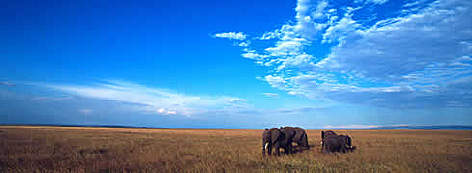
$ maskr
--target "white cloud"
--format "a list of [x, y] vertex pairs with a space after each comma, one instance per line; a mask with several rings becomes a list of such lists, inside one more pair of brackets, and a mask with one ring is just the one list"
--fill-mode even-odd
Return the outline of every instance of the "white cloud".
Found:
[[247, 52], [240, 55], [243, 56], [245, 58], [257, 60], [262, 60], [264, 58], [268, 57], [267, 55], [263, 55], [253, 52]]
[[[416, 89], [421, 91], [424, 86], [434, 84], [444, 85], [449, 81], [471, 73], [472, 69], [466, 67], [471, 64], [456, 57], [464, 57], [472, 54], [472, 50], [468, 50], [463, 43], [468, 40], [472, 40], [472, 22], [469, 20], [472, 4], [459, 2], [455, 3], [448, 2], [446, 3], [438, 3], [420, 13], [396, 19], [396, 22], [379, 27], [374, 27], [365, 31], [349, 33], [344, 44], [340, 45], [334, 49], [327, 59], [319, 63], [320, 66], [330, 70], [361, 71], [366, 78], [385, 81], [394, 85], [405, 84], [409, 85]], [[445, 86], [438, 86], [441, 88]]]
[[[410, 3], [404, 3], [391, 18], [379, 18], [374, 14], [368, 19], [357, 16], [359, 11], [382, 7], [388, 0], [355, 1], [354, 6], [341, 6], [335, 7], [328, 1], [313, 2], [309, 0], [299, 0], [295, 9], [296, 14], [294, 22], [289, 22], [278, 29], [263, 33], [259, 40], [275, 43], [271, 46], [249, 45], [241, 56], [251, 59], [264, 66], [270, 67], [269, 74], [263, 78], [273, 87], [285, 91], [289, 94], [304, 96], [311, 99], [329, 99], [346, 102], [361, 103], [395, 107], [459, 105], [472, 105], [472, 94], [462, 87], [450, 87], [456, 79], [463, 79], [472, 75], [472, 24], [469, 13], [472, 13], [472, 1], [457, 1], [459, 0]], [[315, 56], [317, 49], [330, 49], [330, 53], [320, 56]], [[472, 80], [463, 80], [456, 86], [472, 85]]]
[[263, 95], [267, 97], [274, 98], [278, 97], [279, 95], [275, 93], [263, 93]]
[[48, 97], [42, 96], [40, 97], [35, 97], [31, 99], [34, 101], [59, 101], [70, 100], [73, 98], [69, 96], [51, 97], [47, 96]]
[[245, 42], [242, 42], [238, 44], [238, 46], [243, 47], [247, 47], [251, 44], [250, 43], [249, 41]]
[[260, 37], [257, 39], [264, 40], [268, 40], [280, 37], [281, 33], [276, 31], [272, 31], [274, 32], [267, 32], [265, 33]]
[[220, 33], [214, 34], [214, 37], [223, 38], [233, 39], [238, 40], [245, 40], [247, 36], [247, 35], [243, 34], [245, 33], [239, 32], [228, 32], [226, 33]]
[[82, 114], [87, 115], [91, 114], [93, 111], [92, 109], [79, 109], [78, 112]]
[[265, 80], [272, 86], [276, 88], [277, 88], [281, 89], [285, 87], [284, 84], [285, 84], [285, 80], [282, 77], [278, 76], [267, 75], [266, 77], [265, 75]]
[[269, 55], [271, 56], [275, 56], [275, 57], [291, 55], [295, 55], [299, 54], [302, 50], [303, 42], [307, 41], [306, 40], [301, 38], [295, 38], [297, 39], [287, 40], [281, 41], [277, 43], [275, 47], [271, 47], [264, 49], [271, 54]]
[[[352, 82], [345, 84], [330, 84], [329, 88], [336, 89], [339, 93], [318, 92], [315, 94], [331, 95], [345, 100], [358, 101], [354, 97], [361, 99], [370, 99], [372, 104], [384, 104], [388, 102], [400, 105], [429, 105], [436, 106], [453, 100], [470, 105], [471, 99], [458, 98], [458, 93], [464, 93], [458, 90], [454, 91], [446, 87], [451, 80], [471, 75], [472, 71], [469, 61], [455, 57], [468, 57], [472, 52], [465, 43], [472, 38], [471, 31], [472, 25], [467, 15], [471, 12], [471, 3], [450, 2], [434, 4], [417, 14], [412, 14], [406, 17], [383, 20], [367, 30], [347, 31], [340, 30], [340, 34], [344, 34], [344, 41], [334, 48], [329, 56], [316, 64], [323, 70], [340, 72], [345, 74], [362, 72], [354, 78], [370, 81], [387, 83], [387, 86], [376, 86], [372, 87], [360, 86]], [[323, 85], [319, 85], [315, 90], [321, 90]], [[352, 94], [354, 92], [363, 93], [362, 95]], [[391, 97], [395, 94], [393, 100], [384, 97]], [[330, 34], [331, 30], [327, 29], [326, 34]]]
[[420, 4], [425, 2], [425, 0], [416, 0], [418, 1], [414, 1], [403, 5], [403, 7], [408, 7], [406, 8], [416, 6]]
[[387, 0], [366, 0], [366, 2], [376, 4], [383, 4], [389, 1]]
[[242, 56], [246, 58], [253, 59], [257, 59], [260, 55], [256, 53], [248, 52], [247, 53], [243, 53]]
[[322, 2], [319, 2], [313, 15], [314, 18], [319, 18], [323, 17], [323, 13], [325, 9], [328, 5], [328, 2], [324, 1], [320, 1]]
[[326, 29], [325, 33], [323, 34], [323, 38], [322, 43], [326, 42], [330, 43], [334, 41], [339, 41], [343, 39], [345, 35], [356, 31], [356, 29], [360, 27], [360, 24], [358, 24], [351, 18], [351, 14], [347, 14], [339, 21], [334, 25], [333, 25]]
[[72, 85], [50, 84], [39, 84], [42, 86], [50, 88], [76, 96], [101, 100], [115, 101], [118, 102], [137, 105], [134, 107], [139, 111], [164, 115], [181, 115], [190, 116], [196, 114], [201, 114], [210, 111], [237, 111], [238, 108], [247, 108], [248, 106], [243, 99], [238, 98], [221, 96], [217, 97], [205, 96], [191, 96], [177, 93], [169, 90], [156, 88], [147, 87], [142, 85], [121, 81], [108, 81], [108, 82], [95, 85]]
[[165, 115], [173, 115], [177, 114], [177, 112], [173, 110], [167, 110], [164, 108], [160, 108], [156, 111], [160, 114]]

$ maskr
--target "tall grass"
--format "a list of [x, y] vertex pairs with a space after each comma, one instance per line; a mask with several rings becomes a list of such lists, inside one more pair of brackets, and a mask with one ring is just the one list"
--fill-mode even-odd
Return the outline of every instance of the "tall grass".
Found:
[[262, 130], [228, 130], [152, 129], [87, 128], [48, 127], [10, 127], [2, 126], [0, 130], [0, 172], [135, 172], [139, 171], [158, 172], [407, 172], [472, 172], [472, 131], [422, 130], [341, 130], [336, 132], [350, 135], [357, 149], [353, 153], [341, 154], [321, 154], [320, 149], [320, 130], [308, 130], [309, 143], [313, 146], [310, 150], [290, 155], [274, 156], [263, 158], [261, 154], [261, 136]]

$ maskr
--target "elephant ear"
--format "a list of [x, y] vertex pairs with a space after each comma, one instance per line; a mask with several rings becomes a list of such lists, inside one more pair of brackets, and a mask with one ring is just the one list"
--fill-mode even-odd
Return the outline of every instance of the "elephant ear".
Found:
[[279, 130], [272, 130], [271, 133], [271, 142], [274, 143], [277, 141], [278, 141], [282, 134]]
[[347, 144], [350, 146], [352, 146], [352, 142], [350, 136], [346, 136]]

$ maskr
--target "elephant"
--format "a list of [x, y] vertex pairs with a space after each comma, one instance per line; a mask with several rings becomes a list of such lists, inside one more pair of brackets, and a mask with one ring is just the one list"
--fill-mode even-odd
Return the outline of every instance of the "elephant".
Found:
[[352, 146], [352, 142], [350, 137], [345, 135], [329, 135], [331, 136], [327, 136], [323, 139], [323, 143], [322, 150], [324, 153], [339, 152], [345, 153], [348, 151], [352, 151], [356, 148]]
[[333, 135], [338, 135], [333, 131], [329, 130], [327, 131], [321, 131], [321, 135], [322, 141], [325, 137]]
[[284, 148], [286, 154], [289, 154], [291, 150], [291, 139], [286, 137], [287, 135], [279, 129], [277, 128], [273, 128], [269, 129], [265, 129], [262, 135], [262, 156], [265, 156], [265, 151], [267, 148], [267, 152], [270, 156], [272, 152], [272, 147], [275, 147], [275, 151], [277, 156], [280, 156], [280, 152], [279, 150], [280, 148]]
[[[308, 139], [306, 131], [304, 129], [297, 127], [280, 127], [281, 131], [285, 133], [290, 139], [291, 137], [291, 141], [297, 143], [297, 146], [303, 149], [308, 149], [310, 148], [308, 144]], [[290, 145], [291, 146], [291, 142]], [[293, 147], [289, 147], [291, 148]]]
[[323, 143], [325, 138], [329, 136], [337, 136], [337, 135], [334, 131], [330, 130], [326, 130], [328, 131], [321, 131], [321, 141], [320, 143], [322, 147], [321, 151], [322, 150], [323, 152], [323, 147], [324, 147]]

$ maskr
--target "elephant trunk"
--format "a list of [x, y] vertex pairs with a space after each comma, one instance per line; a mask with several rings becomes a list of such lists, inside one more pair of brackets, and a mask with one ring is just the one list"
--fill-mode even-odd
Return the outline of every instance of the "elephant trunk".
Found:
[[262, 148], [262, 153], [263, 157], [264, 157], [266, 153], [266, 149], [269, 156], [270, 154], [271, 156], [271, 149], [269, 149], [270, 145], [270, 143], [268, 142], [264, 142]]
[[263, 141], [262, 148], [262, 155], [264, 158], [265, 155], [265, 151], [266, 149]]

